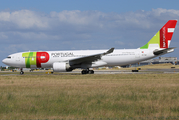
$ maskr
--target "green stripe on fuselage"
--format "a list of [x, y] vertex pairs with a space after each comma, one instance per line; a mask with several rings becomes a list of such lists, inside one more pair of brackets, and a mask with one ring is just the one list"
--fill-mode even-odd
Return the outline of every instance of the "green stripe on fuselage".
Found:
[[31, 68], [31, 65], [36, 65], [36, 52], [26, 52], [28, 53], [24, 53], [23, 52], [22, 57], [25, 57], [25, 62], [26, 68]]

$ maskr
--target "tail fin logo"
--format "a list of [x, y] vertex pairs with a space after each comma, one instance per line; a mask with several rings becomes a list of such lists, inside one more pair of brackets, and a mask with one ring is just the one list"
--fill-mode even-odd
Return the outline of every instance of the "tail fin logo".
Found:
[[178, 20], [170, 20], [161, 28], [160, 33], [160, 48], [168, 48], [170, 44], [172, 37], [172, 36], [174, 32], [177, 21]]
[[177, 21], [178, 20], [169, 20], [155, 35], [148, 43], [141, 47], [139, 48], [142, 49], [155, 48], [159, 48], [164, 49], [169, 48], [170, 43], [172, 38], [172, 36], [174, 32]]
[[[165, 32], [165, 28], [164, 26], [162, 30], [161, 28], [161, 32], [159, 32], [164, 34], [159, 36], [161, 36], [161, 38], [162, 42], [160, 42], [164, 44], [163, 45], [163, 46], [161, 47], [166, 48], [166, 43]], [[162, 38], [163, 36], [163, 40]], [[161, 45], [162, 45], [162, 44], [161, 44]]]

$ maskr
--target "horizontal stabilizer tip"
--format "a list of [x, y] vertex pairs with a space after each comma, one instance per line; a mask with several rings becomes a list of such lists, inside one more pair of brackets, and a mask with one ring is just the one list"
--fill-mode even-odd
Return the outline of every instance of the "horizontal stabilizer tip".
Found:
[[173, 52], [176, 47], [171, 47], [173, 48], [169, 48], [161, 50], [154, 50], [153, 53], [155, 55], [160, 55], [165, 54], [171, 52]]

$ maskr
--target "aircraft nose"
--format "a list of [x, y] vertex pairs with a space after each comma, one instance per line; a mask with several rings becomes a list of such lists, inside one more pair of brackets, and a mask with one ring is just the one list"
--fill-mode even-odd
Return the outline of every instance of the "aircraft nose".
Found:
[[5, 65], [6, 62], [5, 58], [4, 60], [3, 58], [2, 63], [4, 63]]
[[2, 62], [2, 63], [7, 64], [7, 59], [3, 59]]

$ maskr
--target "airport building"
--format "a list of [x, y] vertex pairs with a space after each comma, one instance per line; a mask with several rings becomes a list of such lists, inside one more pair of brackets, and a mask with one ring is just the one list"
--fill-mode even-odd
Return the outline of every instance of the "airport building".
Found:
[[152, 59], [144, 61], [137, 63], [124, 66], [121, 66], [125, 68], [128, 67], [135, 67], [140, 66], [153, 64], [157, 64], [170, 63], [175, 65], [179, 65], [179, 60], [177, 60], [177, 57], [159, 57], [159, 59]]

